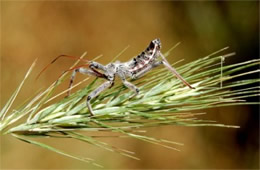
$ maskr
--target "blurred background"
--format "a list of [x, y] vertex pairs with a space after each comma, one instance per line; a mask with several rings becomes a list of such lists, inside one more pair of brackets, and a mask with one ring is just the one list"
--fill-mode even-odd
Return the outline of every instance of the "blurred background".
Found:
[[[229, 1], [169, 2], [99, 1], [79, 2], [59, 1], [34, 1], [1, 1], [1, 108], [4, 105], [23, 78], [26, 72], [34, 60], [38, 58], [37, 64], [33, 73], [25, 85], [14, 104], [17, 106], [40, 89], [46, 87], [56, 80], [63, 70], [67, 69], [74, 61], [67, 59], [60, 60], [52, 66], [35, 82], [35, 78], [39, 71], [55, 57], [61, 54], [80, 56], [83, 52], [88, 51], [86, 58], [90, 60], [99, 55], [104, 55], [96, 61], [106, 64], [129, 44], [130, 46], [124, 54], [118, 58], [122, 61], [126, 61], [143, 51], [153, 38], [160, 38], [162, 43], [162, 51], [165, 52], [175, 44], [181, 42], [180, 46], [174, 50], [169, 58], [169, 62], [175, 62], [181, 59], [185, 59], [185, 63], [207, 55], [226, 46], [230, 47], [226, 53], [236, 51], [236, 55], [227, 59], [224, 64], [240, 62], [259, 57], [259, 1]], [[171, 169], [175, 168], [182, 169], [259, 169], [259, 106], [236, 106], [203, 110], [209, 113], [203, 118], [215, 120], [220, 123], [242, 126], [240, 129], [233, 129], [210, 127], [188, 127], [166, 126], [146, 129], [149, 136], [171, 140], [184, 143], [179, 153], [165, 148], [133, 139], [104, 138], [100, 140], [134, 151], [141, 160], [137, 161], [88, 145], [68, 140], [47, 140], [46, 142], [61, 149], [65, 149], [69, 152], [95, 159], [107, 168], [118, 169]], [[1, 169], [66, 169], [95, 168], [91, 165], [59, 155], [49, 151], [17, 140], [9, 135], [1, 136]], [[248, 101], [260, 100], [257, 98], [252, 98]], [[76, 81], [84, 77], [78, 76]], [[62, 89], [67, 88], [67, 83]]]

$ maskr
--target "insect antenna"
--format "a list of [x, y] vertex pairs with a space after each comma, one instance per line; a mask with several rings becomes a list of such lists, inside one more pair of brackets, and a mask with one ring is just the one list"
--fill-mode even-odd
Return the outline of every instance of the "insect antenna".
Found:
[[83, 59], [79, 57], [73, 56], [64, 55], [60, 55], [58, 56], [50, 63], [43, 68], [37, 76], [36, 79], [37, 80], [40, 76], [46, 69], [60, 58], [62, 57], [67, 58], [78, 60], [86, 62], [90, 62], [87, 60]]

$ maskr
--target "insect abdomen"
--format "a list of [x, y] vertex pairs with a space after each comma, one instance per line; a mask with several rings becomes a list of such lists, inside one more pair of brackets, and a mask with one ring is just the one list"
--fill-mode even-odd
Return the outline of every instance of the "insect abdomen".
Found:
[[143, 70], [149, 65], [153, 64], [153, 63], [156, 59], [158, 57], [158, 53], [161, 47], [161, 44], [159, 39], [156, 39], [152, 41], [151, 42], [147, 48], [140, 54], [131, 60], [127, 63], [129, 69], [128, 69], [131, 74], [134, 75]]

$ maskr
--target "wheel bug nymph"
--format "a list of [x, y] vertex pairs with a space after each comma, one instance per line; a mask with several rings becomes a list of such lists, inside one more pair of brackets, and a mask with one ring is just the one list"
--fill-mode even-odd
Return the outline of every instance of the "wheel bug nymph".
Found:
[[[160, 51], [161, 47], [161, 43], [159, 39], [153, 39], [147, 48], [137, 56], [127, 62], [122, 63], [118, 61], [105, 65], [105, 66], [97, 62], [92, 61], [88, 61], [89, 63], [82, 66], [89, 66], [89, 69], [81, 67], [76, 67], [66, 71], [73, 71], [70, 81], [68, 95], [70, 95], [70, 90], [72, 86], [76, 73], [86, 74], [107, 80], [98, 87], [87, 96], [87, 101], [86, 101], [89, 112], [91, 116], [94, 116], [93, 110], [91, 106], [91, 100], [99, 95], [103, 91], [113, 86], [115, 80], [115, 76], [119, 77], [124, 85], [131, 90], [134, 91], [134, 95], [130, 98], [137, 96], [139, 92], [139, 88], [125, 79], [128, 77], [132, 79], [137, 79], [139, 78], [152, 69], [162, 64], [178, 78], [187, 86], [192, 89], [195, 89], [191, 85], [182, 78], [178, 73], [168, 62], [164, 56]], [[55, 62], [59, 57], [67, 57], [79, 59], [80, 58], [71, 56], [61, 55], [54, 59], [51, 63]], [[44, 71], [47, 67], [42, 70]], [[161, 57], [161, 60], [158, 58]], [[97, 71], [101, 70], [102, 72]]]

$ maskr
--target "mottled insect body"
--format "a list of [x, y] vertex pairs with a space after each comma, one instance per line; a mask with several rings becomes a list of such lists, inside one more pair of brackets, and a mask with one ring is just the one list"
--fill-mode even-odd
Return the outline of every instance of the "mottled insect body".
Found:
[[137, 73], [147, 68], [148, 65], [152, 65], [155, 61], [158, 58], [161, 46], [160, 40], [158, 39], [154, 39], [156, 40], [151, 41], [150, 45], [147, 48], [147, 49], [137, 56], [128, 62], [126, 63], [126, 67], [128, 67], [129, 71], [130, 71], [132, 76], [135, 77]]
[[[77, 72], [84, 74], [90, 75], [105, 79], [106, 81], [98, 87], [87, 96], [87, 106], [89, 110], [90, 115], [93, 116], [94, 114], [91, 106], [90, 101], [97, 96], [104, 90], [113, 86], [115, 78], [115, 75], [119, 77], [124, 85], [131, 90], [134, 91], [134, 95], [132, 97], [136, 96], [139, 92], [139, 88], [125, 79], [128, 77], [132, 79], [136, 79], [142, 76], [149, 71], [154, 68], [162, 64], [170, 71], [175, 75], [186, 85], [190, 88], [193, 88], [189, 83], [185, 81], [169, 63], [160, 51], [161, 47], [161, 43], [159, 39], [153, 39], [147, 48], [137, 56], [127, 62], [122, 63], [119, 61], [105, 65], [105, 66], [97, 62], [91, 61], [89, 65], [89, 69], [81, 67], [74, 68], [71, 78], [69, 88], [70, 89], [72, 85]], [[77, 57], [61, 55], [63, 57], [77, 58]], [[58, 57], [52, 61], [52, 63], [56, 61]], [[71, 93], [69, 89], [68, 95]], [[161, 60], [158, 59], [160, 56]], [[44, 71], [47, 67], [42, 70]]]

